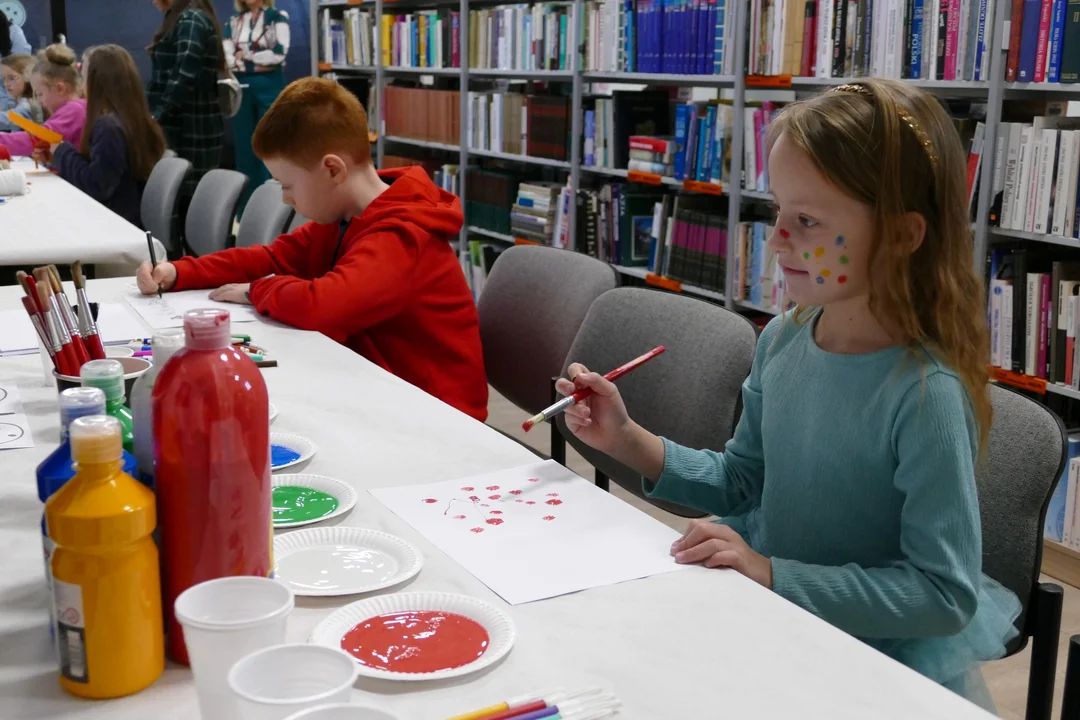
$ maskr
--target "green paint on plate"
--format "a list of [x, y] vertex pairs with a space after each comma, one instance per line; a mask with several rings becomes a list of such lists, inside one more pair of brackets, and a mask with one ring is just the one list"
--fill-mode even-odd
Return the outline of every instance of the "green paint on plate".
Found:
[[333, 513], [339, 507], [339, 500], [333, 495], [307, 487], [293, 486], [279, 486], [273, 488], [272, 496], [273, 512], [273, 520], [275, 524], [289, 524], [317, 519]]

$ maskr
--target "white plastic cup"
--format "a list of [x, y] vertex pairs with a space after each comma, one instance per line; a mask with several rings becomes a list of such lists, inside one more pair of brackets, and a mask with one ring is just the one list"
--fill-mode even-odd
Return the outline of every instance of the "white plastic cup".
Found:
[[327, 704], [304, 710], [289, 716], [284, 720], [400, 720], [395, 716], [385, 711], [367, 706], [344, 704]]
[[230, 670], [237, 661], [256, 651], [284, 643], [287, 617], [294, 606], [293, 593], [284, 585], [268, 578], [249, 576], [237, 576], [215, 579], [193, 586], [177, 597], [174, 607], [176, 617], [182, 627], [199, 703], [202, 720], [235, 720], [237, 713], [234, 697], [230, 692], [227, 679]]
[[349, 700], [354, 682], [359, 674], [359, 667], [353, 657], [341, 649], [309, 644], [288, 644], [263, 649], [250, 654], [235, 663], [228, 674], [228, 684], [236, 703], [238, 720], [282, 720], [298, 711], [329, 703], [344, 703]]

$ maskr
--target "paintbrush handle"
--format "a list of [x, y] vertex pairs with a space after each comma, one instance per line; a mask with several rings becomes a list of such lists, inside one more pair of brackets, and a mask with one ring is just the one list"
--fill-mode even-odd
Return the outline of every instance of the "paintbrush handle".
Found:
[[[613, 382], [662, 353], [666, 351], [666, 346], [659, 346], [640, 356], [609, 372], [603, 376], [606, 380]], [[574, 403], [579, 402], [589, 397], [595, 393], [591, 388], [585, 388], [572, 394], [570, 397], [574, 398]]]

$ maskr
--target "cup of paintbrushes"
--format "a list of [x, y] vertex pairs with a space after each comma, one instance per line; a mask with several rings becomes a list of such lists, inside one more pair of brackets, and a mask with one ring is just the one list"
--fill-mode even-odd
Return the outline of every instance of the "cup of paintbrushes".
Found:
[[[125, 357], [110, 358], [119, 361], [124, 368], [125, 397], [130, 398], [135, 381], [152, 367], [152, 363], [145, 358]], [[62, 374], [54, 370], [52, 374], [56, 381], [58, 392], [62, 392], [66, 389], [82, 386], [81, 377]]]

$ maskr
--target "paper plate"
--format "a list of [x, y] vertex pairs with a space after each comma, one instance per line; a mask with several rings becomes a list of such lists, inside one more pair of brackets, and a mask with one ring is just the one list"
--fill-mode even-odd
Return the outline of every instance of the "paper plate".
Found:
[[356, 491], [345, 482], [324, 476], [308, 474], [282, 474], [272, 476], [272, 487], [303, 487], [321, 491], [337, 498], [338, 502], [337, 508], [332, 512], [322, 516], [309, 519], [293, 521], [274, 521], [274, 528], [289, 528], [298, 527], [324, 521], [345, 514], [355, 505], [357, 498]]
[[337, 526], [305, 529], [279, 535], [274, 538], [275, 579], [289, 587], [298, 596], [337, 596], [371, 592], [402, 583], [418, 573], [423, 563], [422, 555], [412, 545], [393, 535], [368, 529]]
[[271, 424], [278, 415], [278, 410], [273, 403], [269, 403], [269, 419]]
[[343, 637], [357, 625], [371, 618], [389, 613], [428, 610], [455, 613], [469, 618], [484, 626], [489, 636], [489, 643], [485, 652], [475, 660], [459, 667], [425, 673], [403, 673], [359, 665], [361, 676], [388, 680], [419, 681], [435, 680], [471, 674], [493, 665], [510, 651], [516, 635], [514, 625], [507, 614], [486, 602], [467, 596], [438, 592], [413, 592], [388, 594], [358, 601], [338, 609], [318, 624], [314, 629], [310, 639], [312, 643], [340, 648]]
[[[283, 433], [271, 433], [270, 437], [272, 460], [272, 470], [276, 471], [308, 461], [315, 453], [317, 448], [313, 442], [300, 436]], [[274, 446], [279, 446], [295, 453], [299, 456], [286, 459], [274, 459], [275, 451]]]

